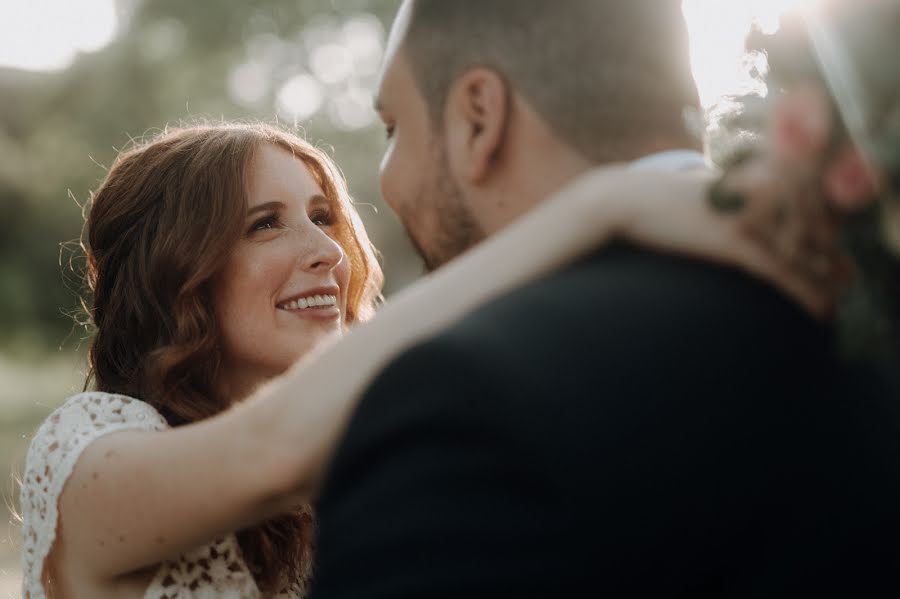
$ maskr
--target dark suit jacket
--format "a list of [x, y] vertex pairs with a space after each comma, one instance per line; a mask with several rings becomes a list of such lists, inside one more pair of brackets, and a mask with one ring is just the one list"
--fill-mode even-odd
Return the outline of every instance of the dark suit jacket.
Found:
[[339, 449], [319, 503], [320, 536], [313, 594], [314, 599], [525, 597], [900, 597], [900, 395], [878, 371], [844, 365], [834, 356], [832, 334], [773, 289], [738, 272], [693, 261], [618, 247], [501, 298], [393, 361], [367, 392]]

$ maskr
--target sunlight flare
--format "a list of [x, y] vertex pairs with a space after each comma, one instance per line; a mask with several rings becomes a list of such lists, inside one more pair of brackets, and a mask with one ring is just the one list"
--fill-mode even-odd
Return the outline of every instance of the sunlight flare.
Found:
[[751, 69], [760, 66], [751, 62], [752, 58], [745, 56], [744, 43], [753, 23], [757, 22], [764, 31], [770, 33], [776, 30], [780, 16], [789, 10], [808, 6], [812, 0], [755, 0], [751, 2], [723, 2], [719, 0], [684, 0], [683, 7], [691, 40], [692, 65], [699, 89], [702, 103], [706, 107], [712, 106], [724, 96], [762, 90], [758, 82], [750, 76]]
[[76, 2], [68, 0], [1, 0], [3, 17], [0, 21], [0, 67], [9, 67], [28, 70], [59, 70], [69, 66], [79, 52], [91, 52], [99, 50], [111, 42], [117, 30], [118, 19], [113, 0], [80, 0]]

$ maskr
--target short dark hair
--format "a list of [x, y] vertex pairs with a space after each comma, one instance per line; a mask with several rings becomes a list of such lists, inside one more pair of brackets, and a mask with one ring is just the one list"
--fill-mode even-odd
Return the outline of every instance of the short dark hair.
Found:
[[597, 163], [638, 157], [648, 145], [661, 140], [684, 147], [702, 147], [702, 142], [686, 121], [686, 109], [701, 110], [698, 92], [691, 71], [688, 35], [679, 0], [413, 0], [404, 47], [412, 66], [413, 75], [435, 121], [439, 122], [450, 86], [467, 69], [477, 66], [489, 67], [503, 76], [530, 104], [561, 139]]

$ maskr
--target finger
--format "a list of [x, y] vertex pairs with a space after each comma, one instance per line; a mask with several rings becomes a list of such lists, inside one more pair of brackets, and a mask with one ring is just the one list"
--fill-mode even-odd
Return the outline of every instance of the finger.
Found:
[[[769, 283], [797, 302], [815, 317], [821, 319], [830, 314], [837, 296], [829, 277], [811, 271], [809, 258], [804, 255], [790, 262], [773, 248], [770, 238], [763, 239], [747, 233], [740, 222], [710, 211], [706, 208], [706, 212], [679, 211], [678, 216], [668, 220], [665, 226], [654, 226], [653, 221], [639, 222], [630, 232], [632, 239], [647, 246], [676, 251], [712, 262], [739, 268], [753, 276]], [[832, 262], [829, 257], [826, 269], [830, 271]]]
[[[827, 206], [818, 188], [795, 181], [784, 179], [780, 182], [770, 182], [769, 189], [755, 194], [747, 212], [742, 218], [741, 224], [746, 232], [768, 246], [784, 260], [794, 264], [835, 252], [838, 240], [838, 221], [832, 210]], [[812, 267], [817, 271], [822, 271], [814, 264], [821, 264], [823, 260], [815, 259]]]
[[827, 281], [815, 276], [809, 276], [808, 272], [798, 271], [796, 266], [785, 261], [765, 246], [749, 241], [736, 249], [735, 263], [752, 275], [768, 282], [773, 285], [802, 306], [817, 319], [826, 319], [832, 312], [837, 299], [834, 288]]
[[747, 230], [762, 233], [773, 234], [784, 225], [790, 205], [787, 200], [792, 192], [784, 178], [778, 177], [767, 162], [759, 160], [751, 164], [747, 164], [725, 178], [723, 187], [745, 198], [742, 210], [735, 216]]
[[[825, 270], [830, 271], [832, 261], [829, 256], [821, 273], [811, 270], [810, 253], [802, 252], [790, 261], [774, 247], [773, 226], [749, 227], [744, 215], [733, 216], [710, 209], [707, 203], [684, 203], [661, 224], [658, 219], [641, 219], [634, 221], [628, 236], [641, 244], [666, 250], [673, 250], [706, 260], [739, 268], [779, 289], [817, 318], [825, 318], [830, 312], [837, 296]], [[766, 207], [762, 214], [749, 219], [752, 223], [761, 218], [771, 220], [772, 211]]]
[[783, 250], [773, 245], [771, 236], [752, 235], [744, 232], [743, 237], [736, 246], [734, 259], [747, 269], [766, 278], [786, 290], [812, 308], [829, 310], [817, 311], [816, 315], [828, 313], [846, 288], [851, 279], [852, 263], [839, 247], [835, 245], [825, 250], [806, 248], [802, 248], [789, 259], [785, 258]]

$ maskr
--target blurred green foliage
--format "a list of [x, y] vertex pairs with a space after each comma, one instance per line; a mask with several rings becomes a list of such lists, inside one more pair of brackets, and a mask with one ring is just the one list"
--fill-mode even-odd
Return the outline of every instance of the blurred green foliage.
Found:
[[[310, 141], [328, 149], [349, 180], [360, 209], [373, 240], [383, 253], [388, 280], [396, 289], [420, 273], [420, 266], [393, 214], [381, 204], [376, 169], [385, 145], [381, 128], [359, 103], [372, 102], [364, 93], [375, 85], [372, 63], [378, 65], [386, 31], [400, 0], [288, 0], [195, 2], [179, 0], [117, 0], [121, 31], [112, 43], [99, 52], [79, 56], [69, 68], [51, 73], [0, 68], [0, 464], [6, 466], [0, 488], [7, 507], [16, 505], [17, 488], [13, 480], [21, 467], [31, 434], [46, 415], [83, 385], [85, 330], [75, 325], [83, 262], [79, 258], [78, 241], [83, 221], [82, 208], [121, 148], [168, 125], [193, 120], [256, 119], [295, 124], [279, 101], [279, 93], [296, 76], [324, 75], [328, 82], [321, 82], [322, 107], [311, 117], [296, 120]], [[18, 585], [17, 527], [14, 518], [0, 525], [0, 594], [16, 596]], [[329, 55], [335, 71], [348, 71], [339, 51], [319, 52], [322, 46], [336, 41], [351, 46], [356, 38], [356, 53], [368, 62], [338, 78], [329, 76]]]
[[[371, 237], [384, 256], [388, 294], [419, 275], [420, 266], [393, 214], [381, 203], [376, 171], [384, 146], [383, 135], [371, 109], [371, 98], [388, 24], [401, 0], [286, 0], [194, 2], [179, 0], [116, 0], [121, 29], [109, 47], [80, 57], [69, 67], [56, 73], [0, 69], [0, 354], [37, 357], [50, 350], [83, 348], [85, 331], [76, 325], [82, 266], [78, 244], [83, 219], [82, 208], [121, 148], [168, 125], [198, 120], [245, 119], [277, 120], [302, 127], [309, 140], [328, 149], [347, 177]], [[711, 151], [715, 161], [725, 164], [746, 140], [735, 132], [754, 128], [738, 122], [711, 128]], [[869, 303], [856, 301], [845, 319], [848, 330], [885, 328], [868, 324]], [[766, 101], [750, 96], [736, 101], [745, 115], [758, 113]], [[865, 334], [853, 344], [869, 344], [873, 336]]]
[[[75, 325], [82, 266], [77, 244], [83, 220], [82, 209], [119, 150], [145, 135], [182, 121], [231, 119], [294, 120], [283, 104], [306, 104], [296, 120], [310, 141], [327, 147], [346, 175], [353, 194], [362, 205], [361, 214], [377, 247], [383, 252], [389, 292], [418, 276], [420, 267], [398, 223], [379, 197], [376, 169], [384, 147], [382, 130], [365, 110], [388, 24], [401, 0], [219, 0], [212, 2], [181, 0], [116, 0], [120, 19], [120, 34], [100, 52], [80, 56], [69, 68], [55, 72], [31, 72], [0, 68], [0, 464], [18, 464], [24, 455], [30, 430], [68, 395], [79, 390], [85, 372], [79, 354], [86, 333]], [[867, 296], [861, 295], [843, 314], [847, 330], [859, 332], [851, 339], [852, 345], [867, 345], [886, 325], [876, 320]], [[15, 551], [0, 525], [0, 594], [14, 587]], [[723, 127], [712, 131], [712, 155], [722, 162], [743, 145], [733, 128]], [[9, 505], [15, 491], [11, 481], [0, 486]], [[748, 113], [762, 105], [760, 99], [743, 98]], [[54, 358], [46, 355], [61, 347], [67, 351]], [[348, 71], [348, 51], [357, 62]]]
[[[399, 0], [271, 0], [250, 3], [237, 0], [206, 2], [118, 0], [121, 30], [112, 44], [97, 53], [82, 55], [67, 69], [57, 72], [30, 72], [0, 68], [0, 332], [0, 351], [30, 354], [60, 347], [75, 348], [85, 333], [72, 324], [81, 282], [77, 246], [84, 205], [118, 152], [133, 139], [183, 121], [255, 118], [273, 122], [279, 116], [276, 97], [279, 85], [300, 73], [309, 73], [314, 46], [355, 18], [377, 24], [382, 40]], [[348, 178], [357, 201], [381, 207], [375, 171], [383, 148], [382, 133], [370, 116], [344, 127], [327, 105], [313, 116], [298, 122], [309, 140], [329, 148]], [[399, 286], [417, 274], [418, 265], [389, 210], [360, 209], [374, 239], [385, 254], [389, 279]], [[373, 86], [375, 77], [370, 73], [363, 79], [338, 81], [322, 87], [327, 100], [348, 86]], [[256, 65], [261, 90], [247, 89], [248, 83], [234, 76], [237, 66], [249, 62]], [[239, 99], [249, 95], [255, 100], [251, 105]]]

